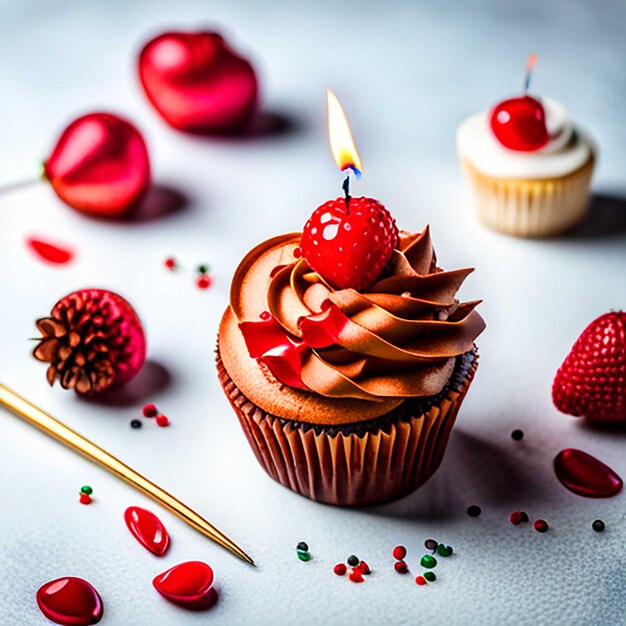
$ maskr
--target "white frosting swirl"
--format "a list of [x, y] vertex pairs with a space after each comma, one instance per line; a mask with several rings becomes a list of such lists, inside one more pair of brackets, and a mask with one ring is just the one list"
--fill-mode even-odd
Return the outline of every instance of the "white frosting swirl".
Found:
[[546, 114], [546, 125], [551, 139], [543, 148], [532, 152], [519, 152], [503, 146], [496, 138], [489, 124], [490, 110], [468, 117], [460, 126], [457, 132], [457, 145], [459, 154], [480, 171], [489, 176], [504, 178], [549, 178], [567, 175], [575, 171], [584, 165], [594, 151], [593, 142], [580, 129], [574, 128], [564, 107], [552, 99], [546, 98], [542, 100]]

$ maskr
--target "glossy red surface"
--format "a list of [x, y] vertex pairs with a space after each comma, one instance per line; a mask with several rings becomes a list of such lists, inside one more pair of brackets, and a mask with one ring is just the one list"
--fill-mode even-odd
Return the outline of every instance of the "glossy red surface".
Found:
[[182, 563], [171, 568], [154, 578], [153, 584], [159, 593], [169, 601], [181, 607], [193, 610], [203, 610], [211, 607], [217, 601], [218, 593], [213, 587], [214, 576], [212, 568], [204, 562], [196, 561], [190, 561]]
[[144, 140], [138, 130], [128, 121], [108, 113], [92, 113], [76, 119], [63, 132], [44, 166], [45, 175], [56, 193], [67, 204], [80, 211], [93, 216], [114, 218], [122, 216], [142, 198], [150, 184], [150, 167], [148, 154]]
[[140, 507], [132, 506], [127, 508], [124, 514], [124, 518], [128, 529], [141, 545], [157, 556], [163, 556], [168, 550], [170, 543], [170, 537], [165, 527], [159, 518], [152, 512]]
[[328, 300], [323, 306], [322, 312], [318, 314], [300, 318], [298, 324], [304, 340], [306, 344], [313, 348], [324, 348], [335, 344], [341, 332], [350, 319], [333, 303]]
[[37, 591], [36, 598], [38, 606], [46, 618], [58, 624], [77, 626], [95, 624], [100, 621], [103, 615], [103, 604], [100, 596], [94, 587], [85, 580], [75, 577], [63, 577], [46, 583]]
[[575, 449], [564, 449], [554, 458], [554, 470], [559, 481], [569, 490], [578, 495], [590, 498], [604, 498], [613, 496], [619, 493], [624, 485], [621, 478], [616, 472], [596, 458], [582, 451]]
[[511, 150], [527, 152], [534, 151], [546, 145], [549, 139], [546, 123], [544, 107], [539, 100], [529, 96], [516, 97], [501, 102], [493, 108], [490, 118], [490, 125], [496, 137], [500, 143]]
[[138, 63], [141, 82], [150, 102], [168, 124], [180, 130], [201, 133], [231, 133], [245, 130], [252, 118], [257, 106], [257, 81], [255, 73], [248, 60], [239, 55], [216, 33], [167, 32], [156, 37], [147, 43], [141, 52]]
[[73, 251], [69, 248], [36, 238], [27, 238], [27, 244], [33, 253], [41, 260], [49, 264], [60, 265], [68, 263], [73, 259], [74, 255]]

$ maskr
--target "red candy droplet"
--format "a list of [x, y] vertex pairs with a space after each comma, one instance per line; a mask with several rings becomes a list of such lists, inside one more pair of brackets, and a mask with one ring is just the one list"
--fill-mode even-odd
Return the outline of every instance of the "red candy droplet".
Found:
[[422, 576], [417, 576], [415, 580], [415, 581], [417, 585], [422, 586], [426, 585], [427, 583], [426, 579]]
[[159, 593], [169, 601], [181, 607], [193, 610], [201, 610], [209, 608], [217, 601], [217, 592], [212, 587], [214, 576], [212, 568], [203, 562], [195, 561], [181, 563], [173, 567], [154, 578], [153, 584]]
[[85, 580], [75, 577], [64, 577], [46, 583], [37, 591], [36, 598], [39, 608], [46, 618], [58, 624], [71, 625], [77, 626], [95, 624], [99, 622], [103, 615], [103, 604], [100, 596], [94, 587]]
[[393, 550], [392, 555], [393, 553], [393, 556], [396, 560], [401, 561], [405, 558], [407, 552], [405, 547], [403, 546], [396, 546]]
[[163, 524], [157, 516], [151, 512], [140, 507], [133, 506], [127, 508], [124, 514], [124, 518], [127, 526], [132, 535], [148, 550], [157, 556], [163, 556], [168, 550], [170, 543], [170, 538], [166, 529]]
[[541, 533], [545, 533], [549, 529], [549, 525], [546, 521], [542, 519], [539, 519], [534, 522], [533, 526], [536, 531]]
[[333, 568], [334, 573], [338, 576], [343, 576], [347, 573], [347, 568], [345, 564], [343, 563], [338, 563], [340, 564], [335, 565], [334, 570]]
[[150, 165], [146, 146], [140, 132], [127, 121], [109, 113], [92, 113], [76, 119], [63, 132], [44, 166], [46, 176], [58, 196], [69, 205], [82, 212], [99, 217], [120, 217], [138, 202], [145, 193], [150, 183]]
[[175, 268], [176, 264], [175, 260], [172, 258], [167, 258], [164, 262], [164, 264], [166, 268], [171, 270]]
[[148, 404], [143, 407], [142, 412], [145, 417], [150, 418], [154, 417], [156, 416], [158, 412], [157, 407], [153, 404]]
[[156, 422], [158, 426], [162, 427], [166, 427], [169, 426], [169, 420], [167, 416], [163, 415], [158, 415], [156, 418]]
[[590, 498], [604, 498], [613, 496], [620, 492], [623, 486], [623, 482], [620, 476], [612, 469], [594, 457], [582, 451], [575, 449], [564, 449], [554, 458], [554, 470], [559, 481], [569, 490], [578, 495]]
[[87, 505], [91, 504], [92, 500], [91, 496], [87, 494], [80, 493], [79, 495], [81, 504]]
[[527, 152], [538, 150], [548, 142], [549, 138], [546, 123], [544, 107], [540, 101], [529, 96], [524, 96], [517, 98], [512, 98], [499, 103], [494, 108], [490, 117], [490, 125], [496, 137], [501, 144], [512, 150]]
[[183, 131], [205, 133], [231, 133], [245, 130], [255, 112], [257, 103], [257, 81], [255, 73], [249, 62], [238, 54], [216, 33], [166, 32], [149, 41], [141, 52], [139, 60], [139, 72], [142, 85], [150, 102], [168, 124]]
[[31, 250], [36, 254], [39, 259], [51, 264], [59, 265], [68, 263], [73, 259], [74, 253], [68, 248], [57, 245], [38, 239], [32, 238], [28, 238], [27, 243]]
[[354, 582], [355, 583], [360, 583], [364, 582], [364, 579], [362, 574], [360, 570], [356, 568], [354, 568], [350, 574], [349, 577], [350, 581]]
[[205, 275], [204, 275], [197, 277], [196, 283], [198, 288], [203, 290], [208, 288], [211, 286], [212, 282], [211, 278]]
[[409, 572], [408, 565], [403, 561], [401, 560], [394, 563], [394, 568], [397, 572], [401, 574], [405, 574]]

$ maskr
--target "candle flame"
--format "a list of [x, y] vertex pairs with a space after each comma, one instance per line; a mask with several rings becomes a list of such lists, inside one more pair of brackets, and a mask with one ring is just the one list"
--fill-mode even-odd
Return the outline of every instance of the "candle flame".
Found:
[[537, 55], [536, 53], [532, 53], [528, 58], [527, 60], [526, 67], [527, 72], [532, 72], [537, 62]]
[[329, 89], [327, 89], [328, 122], [331, 150], [338, 167], [343, 171], [351, 168], [358, 178], [362, 172], [362, 164], [354, 143], [345, 113], [339, 101], [334, 93]]

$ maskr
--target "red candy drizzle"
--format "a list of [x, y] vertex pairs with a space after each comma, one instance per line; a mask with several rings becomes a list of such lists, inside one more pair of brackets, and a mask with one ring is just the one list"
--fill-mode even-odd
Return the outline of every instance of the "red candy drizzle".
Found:
[[68, 263], [73, 259], [74, 253], [71, 249], [35, 238], [28, 238], [26, 243], [39, 259], [47, 263], [55, 265], [60, 265]]
[[103, 605], [102, 600], [96, 589], [85, 580], [75, 577], [64, 577], [46, 583], [37, 591], [36, 598], [39, 608], [46, 618], [58, 624], [81, 626], [99, 623], [103, 615]]
[[214, 605], [218, 597], [217, 591], [213, 587], [214, 575], [211, 567], [205, 563], [197, 561], [188, 561], [175, 566], [155, 577], [153, 581], [153, 585], [161, 595], [169, 601], [179, 606], [192, 610], [204, 610]]
[[140, 507], [133, 506], [127, 508], [124, 514], [124, 518], [128, 529], [141, 545], [157, 556], [163, 556], [168, 550], [170, 543], [170, 537], [164, 525], [156, 515], [149, 511]]

